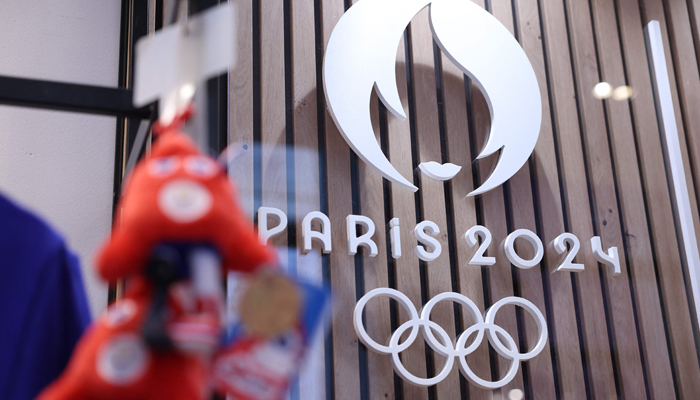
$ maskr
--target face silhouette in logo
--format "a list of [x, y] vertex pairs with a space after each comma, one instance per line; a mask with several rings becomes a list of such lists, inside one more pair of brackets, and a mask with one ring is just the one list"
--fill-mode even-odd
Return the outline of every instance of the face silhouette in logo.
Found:
[[[375, 138], [371, 122], [369, 105], [373, 87], [383, 103], [396, 117], [406, 119], [397, 89], [395, 67], [395, 55], [404, 30], [417, 13], [429, 5], [431, 27], [434, 39], [447, 57], [476, 83], [488, 102], [491, 118], [491, 126], [489, 136], [477, 159], [484, 158], [500, 151], [496, 166], [486, 181], [469, 195], [480, 194], [497, 187], [516, 173], [525, 163], [534, 149], [540, 130], [542, 107], [537, 79], [526, 55], [510, 32], [492, 15], [469, 0], [361, 0], [346, 12], [335, 27], [329, 41], [324, 60], [324, 89], [331, 114], [343, 137], [358, 156], [388, 180], [412, 191], [419, 190], [396, 170], [383, 153]], [[459, 172], [460, 166], [429, 161], [420, 164], [420, 169], [429, 177], [440, 180], [449, 180]]]

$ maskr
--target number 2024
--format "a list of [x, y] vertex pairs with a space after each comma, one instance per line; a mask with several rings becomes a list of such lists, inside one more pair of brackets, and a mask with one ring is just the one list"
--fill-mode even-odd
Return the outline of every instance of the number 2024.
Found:
[[[540, 263], [544, 255], [544, 246], [538, 236], [528, 229], [518, 229], [508, 235], [503, 244], [504, 251], [508, 259], [513, 266], [523, 269], [531, 269]], [[485, 226], [477, 225], [469, 229], [463, 237], [470, 247], [476, 246], [481, 238], [481, 243], [468, 264], [476, 266], [492, 266], [497, 260], [493, 257], [488, 257], [484, 255], [492, 240], [492, 235]], [[579, 239], [571, 233], [562, 233], [551, 243], [558, 254], [564, 254], [567, 250], [567, 243], [571, 249], [554, 271], [582, 272], [585, 265], [573, 262], [581, 247]], [[607, 266], [611, 274], [618, 275], [621, 271], [618, 251], [616, 247], [609, 248], [607, 253], [603, 251], [600, 236], [594, 236], [590, 240], [591, 249], [594, 257], [598, 262]], [[522, 238], [531, 244], [535, 251], [533, 259], [526, 260], [519, 256], [515, 250], [514, 244], [517, 238]]]

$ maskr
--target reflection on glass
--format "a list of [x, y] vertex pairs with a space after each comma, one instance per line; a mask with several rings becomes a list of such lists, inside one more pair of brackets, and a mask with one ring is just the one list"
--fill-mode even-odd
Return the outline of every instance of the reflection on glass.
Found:
[[509, 391], [508, 395], [508, 399], [511, 400], [521, 400], [524, 398], [524, 394], [522, 390], [518, 389], [513, 389]]
[[632, 87], [628, 86], [620, 86], [616, 88], [615, 88], [612, 94], [612, 98], [615, 100], [620, 101], [626, 100], [632, 97], [633, 95], [633, 91]]
[[596, 99], [607, 99], [611, 97], [614, 100], [619, 101], [623, 101], [632, 98], [634, 93], [632, 87], [624, 85], [618, 87], [614, 89], [609, 83], [605, 82], [600, 82], [593, 87], [592, 94]]
[[609, 83], [605, 82], [599, 82], [601, 83], [596, 84], [593, 89], [593, 96], [598, 99], [605, 99], [610, 97], [612, 93], [612, 87]]

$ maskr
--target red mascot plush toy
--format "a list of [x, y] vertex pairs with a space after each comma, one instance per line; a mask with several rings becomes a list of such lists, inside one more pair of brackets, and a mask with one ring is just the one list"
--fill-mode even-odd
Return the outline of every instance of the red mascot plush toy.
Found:
[[154, 131], [159, 133], [149, 158], [138, 164], [127, 182], [111, 236], [100, 250], [97, 266], [100, 274], [106, 280], [126, 279], [125, 296], [101, 314], [80, 341], [64, 374], [39, 396], [39, 400], [179, 400], [198, 400], [208, 397], [209, 361], [219, 345], [223, 310], [222, 274], [227, 271], [251, 272], [275, 262], [273, 251], [261, 244], [252, 225], [237, 204], [235, 191], [224, 169], [213, 159], [202, 154], [191, 140], [177, 128], [187, 117], [186, 113], [168, 127], [155, 126]]

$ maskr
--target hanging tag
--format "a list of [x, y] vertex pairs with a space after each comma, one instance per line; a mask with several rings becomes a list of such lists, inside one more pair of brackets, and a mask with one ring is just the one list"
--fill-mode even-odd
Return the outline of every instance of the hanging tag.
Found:
[[209, 78], [223, 73], [235, 67], [237, 42], [236, 33], [236, 4], [229, 2], [209, 9], [189, 19], [186, 24], [173, 24], [151, 35], [141, 38], [136, 45], [135, 53], [134, 106], [140, 107], [160, 99], [159, 108], [161, 118], [166, 120], [191, 101], [195, 86]]

